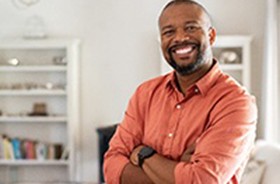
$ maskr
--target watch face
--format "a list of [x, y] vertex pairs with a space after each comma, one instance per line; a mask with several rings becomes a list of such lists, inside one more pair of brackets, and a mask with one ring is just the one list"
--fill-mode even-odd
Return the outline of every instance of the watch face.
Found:
[[152, 148], [148, 147], [145, 147], [140, 150], [139, 155], [142, 159], [147, 158], [153, 155], [155, 152]]
[[142, 166], [142, 165], [145, 159], [151, 157], [155, 152], [156, 154], [155, 150], [151, 149], [153, 148], [147, 147], [143, 147], [138, 154], [138, 164], [141, 168]]

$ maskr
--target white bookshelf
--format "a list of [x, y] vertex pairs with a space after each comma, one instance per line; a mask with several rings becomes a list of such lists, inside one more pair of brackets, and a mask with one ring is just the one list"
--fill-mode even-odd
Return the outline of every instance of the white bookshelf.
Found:
[[37, 95], [42, 96], [63, 96], [67, 95], [67, 92], [64, 90], [0, 90], [0, 96], [35, 96]]
[[[233, 63], [219, 63], [221, 69], [233, 77], [238, 81], [250, 91], [251, 86], [250, 79], [250, 47], [252, 39], [252, 37], [250, 36], [238, 35], [222, 35], [217, 37], [216, 41], [213, 47], [213, 51], [214, 57], [218, 59], [219, 62], [219, 60], [222, 52], [227, 51], [231, 51], [236, 53], [239, 58], [239, 62]], [[161, 54], [161, 74], [164, 74], [169, 72], [174, 69], [169, 66]]]
[[251, 87], [250, 76], [251, 66], [250, 68], [251, 56], [250, 50], [252, 38], [251, 36], [237, 35], [225, 35], [223, 36], [218, 36], [213, 50], [214, 52], [214, 57], [216, 57], [220, 62], [220, 59], [222, 52], [227, 51], [231, 51], [235, 52], [238, 56], [239, 58], [239, 62], [233, 64], [225, 63], [220, 63], [221, 69], [227, 73], [232, 76], [237, 80], [250, 91]]
[[[75, 181], [80, 179], [79, 169], [80, 157], [78, 149], [80, 140], [79, 139], [80, 110], [79, 101], [79, 49], [80, 41], [76, 39], [42, 39], [34, 40], [12, 39], [2, 39], [0, 45], [0, 112], [0, 134], [5, 134], [12, 137], [17, 137], [25, 139], [35, 139], [39, 141], [50, 143], [61, 143], [67, 148], [69, 155], [67, 160], [60, 160], [48, 159], [44, 160], [28, 159], [10, 159], [0, 158], [0, 172], [8, 170], [15, 168], [19, 171], [12, 179], [18, 181], [27, 180], [29, 176], [33, 174], [34, 169], [27, 169], [36, 166], [41, 166], [37, 169], [49, 169], [53, 171], [59, 166], [64, 166], [62, 176], [68, 176], [60, 179], [65, 180]], [[44, 103], [47, 105], [47, 112], [48, 116], [29, 116], [33, 109], [33, 105], [37, 102]], [[58, 64], [54, 62], [54, 57], [66, 58], [67, 62]], [[8, 62], [12, 58], [16, 58], [21, 62], [15, 66]], [[44, 84], [59, 85], [59, 88], [54, 87], [47, 88]], [[35, 84], [36, 88], [27, 88], [30, 83]], [[2, 181], [9, 181], [9, 175]], [[46, 177], [51, 180], [52, 175]], [[14, 90], [13, 85], [18, 87]], [[27, 113], [22, 116], [22, 112]], [[62, 172], [60, 168], [57, 172]], [[41, 172], [47, 175], [49, 173]], [[24, 167], [19, 166], [28, 166], [28, 168]]]
[[0, 72], [65, 72], [67, 71], [67, 67], [65, 66], [0, 66]]
[[21, 116], [17, 117], [7, 116], [0, 116], [0, 123], [11, 123], [24, 122], [29, 123], [27, 122], [33, 123], [31, 122], [42, 123], [65, 123], [67, 122], [67, 118], [66, 116], [62, 116], [50, 117], [49, 116], [45, 117], [37, 117]]
[[5, 160], [1, 159], [0, 162], [0, 166], [69, 166], [69, 161], [65, 160]]

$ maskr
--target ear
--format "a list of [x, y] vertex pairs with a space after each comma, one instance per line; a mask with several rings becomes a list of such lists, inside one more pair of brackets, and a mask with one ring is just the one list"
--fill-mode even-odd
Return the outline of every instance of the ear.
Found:
[[208, 31], [209, 41], [210, 41], [210, 45], [213, 46], [214, 42], [215, 44], [216, 36], [216, 29], [214, 27], [210, 27]]

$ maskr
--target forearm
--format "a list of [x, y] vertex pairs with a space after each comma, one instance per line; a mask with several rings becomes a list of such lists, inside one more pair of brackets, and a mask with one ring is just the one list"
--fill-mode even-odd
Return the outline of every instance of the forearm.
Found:
[[[158, 154], [155, 154], [145, 159], [142, 166], [144, 173], [155, 183], [175, 183], [175, 178], [174, 171], [176, 166], [178, 162], [171, 160], [168, 159]], [[141, 145], [136, 148], [133, 151], [130, 157], [130, 163], [136, 167], [139, 168], [139, 162], [138, 157], [139, 153], [144, 147], [145, 146]], [[185, 163], [189, 163], [195, 148], [195, 144], [192, 144], [183, 154], [180, 160]]]
[[175, 180], [174, 171], [177, 164], [177, 162], [170, 160], [164, 157], [159, 155], [160, 154], [156, 154], [151, 157], [145, 160], [143, 165], [142, 167], [145, 173], [154, 183], [159, 184], [174, 184], [175, 182]]
[[122, 173], [121, 178], [121, 184], [153, 184], [152, 180], [146, 175], [142, 169], [138, 167], [133, 165], [130, 163], [128, 163], [125, 167]]

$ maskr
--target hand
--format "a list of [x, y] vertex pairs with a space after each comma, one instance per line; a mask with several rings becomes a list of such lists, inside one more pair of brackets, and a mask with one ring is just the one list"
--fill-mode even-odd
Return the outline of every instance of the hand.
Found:
[[183, 161], [189, 163], [191, 161], [191, 157], [193, 154], [195, 150], [195, 143], [191, 145], [185, 150], [185, 151], [182, 155], [180, 161]]
[[135, 147], [130, 156], [130, 161], [133, 165], [138, 166], [138, 154], [140, 151], [144, 146], [145, 145], [139, 145], [141, 146], [137, 146], [136, 149]]

